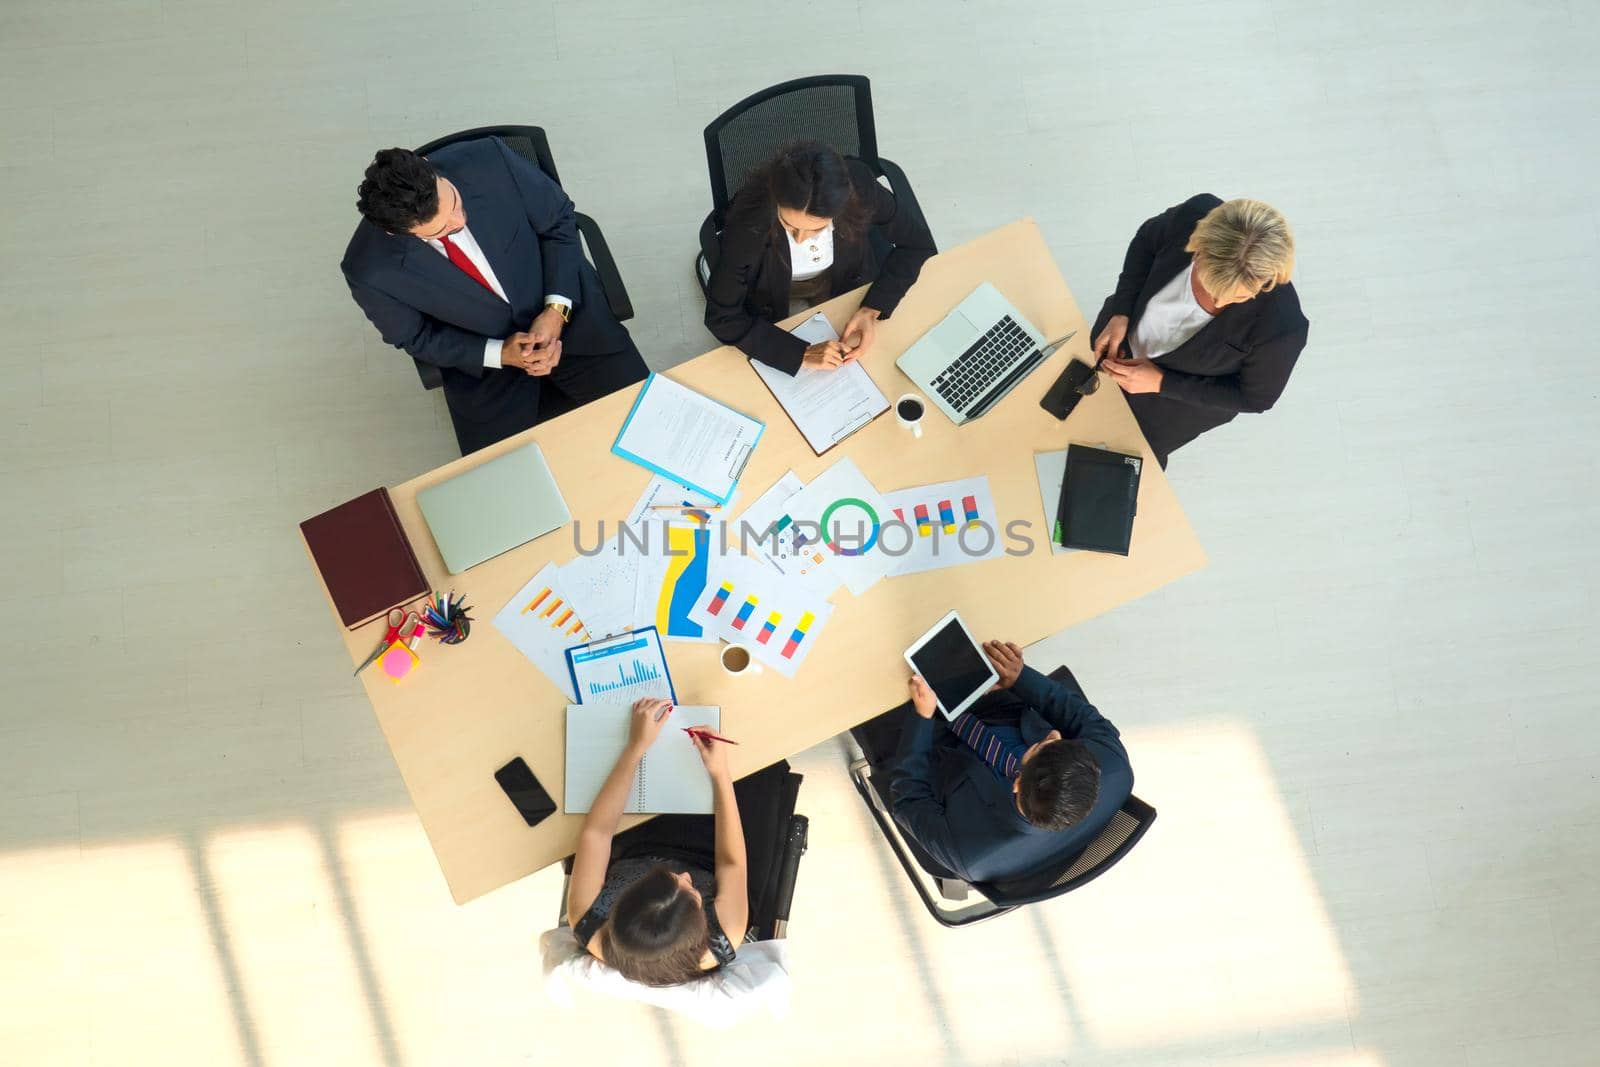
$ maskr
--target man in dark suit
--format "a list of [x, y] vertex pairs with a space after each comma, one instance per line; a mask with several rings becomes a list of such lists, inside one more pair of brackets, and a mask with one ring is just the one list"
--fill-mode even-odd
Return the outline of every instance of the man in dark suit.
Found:
[[1133, 774], [1116, 728], [1087, 701], [1075, 683], [1059, 683], [1024, 665], [1021, 651], [1014, 644], [992, 641], [983, 645], [1001, 678], [998, 687], [952, 721], [937, 713], [935, 697], [920, 677], [911, 679], [911, 709], [902, 706], [852, 731], [870, 763], [887, 772], [890, 808], [919, 861], [932, 875], [971, 882], [1016, 879], [1069, 861], [1095, 839], [1132, 792]]
[[535, 425], [545, 389], [545, 410], [560, 413], [646, 378], [648, 371], [634, 344], [605, 301], [598, 276], [582, 254], [572, 203], [557, 184], [496, 137], [449, 145], [424, 158], [402, 148], [379, 151], [359, 188], [358, 208], [363, 216], [340, 264], [354, 298], [386, 342], [442, 370], [444, 392], [460, 448], [465, 455]]
[[1223, 200], [1203, 193], [1143, 223], [1131, 243], [1114, 293], [1105, 301], [1090, 335], [1102, 367], [1121, 388], [1157, 460], [1165, 468], [1169, 454], [1208, 430], [1232, 420], [1240, 412], [1265, 412], [1277, 401], [1308, 338], [1309, 326], [1289, 278], [1293, 268], [1293, 237], [1283, 216], [1262, 201]]

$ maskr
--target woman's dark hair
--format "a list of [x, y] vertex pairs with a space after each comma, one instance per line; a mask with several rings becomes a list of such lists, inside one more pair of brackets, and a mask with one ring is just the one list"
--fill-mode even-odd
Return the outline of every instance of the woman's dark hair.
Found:
[[1042, 746], [1024, 765], [1019, 778], [1018, 795], [1020, 810], [1031, 824], [1045, 830], [1062, 830], [1081, 822], [1091, 812], [1098, 797], [1100, 766], [1085, 744], [1077, 739], [1063, 739]]
[[660, 988], [693, 980], [702, 974], [701, 961], [709, 946], [709, 932], [702, 904], [684, 889], [669, 866], [657, 865], [619, 895], [607, 921], [599, 930], [601, 952], [605, 962], [632, 980]]
[[843, 156], [830, 146], [814, 140], [800, 140], [787, 143], [753, 178], [763, 187], [774, 205], [833, 221], [836, 230], [853, 236], [865, 223], [866, 209], [856, 194], [851, 172]]
[[420, 223], [432, 219], [438, 212], [437, 172], [423, 157], [409, 150], [398, 147], [379, 151], [358, 188], [358, 210], [364, 217], [389, 233], [404, 233]]

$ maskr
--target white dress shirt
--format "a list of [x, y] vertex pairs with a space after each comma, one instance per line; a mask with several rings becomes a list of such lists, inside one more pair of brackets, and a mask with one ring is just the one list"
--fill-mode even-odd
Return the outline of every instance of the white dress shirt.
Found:
[[[461, 250], [489, 284], [495, 294], [503, 301], [508, 301], [503, 288], [482, 250], [469, 228], [464, 228], [449, 236], [452, 243]], [[488, 338], [485, 343], [483, 361], [484, 367], [497, 369], [501, 367], [501, 352], [505, 338]], [[569, 308], [573, 306], [572, 299], [556, 294], [546, 294], [545, 304], [555, 303]], [[448, 253], [442, 240], [426, 238], [424, 242], [448, 259]]]
[[817, 277], [832, 265], [834, 257], [834, 227], [831, 221], [822, 231], [802, 242], [797, 242], [788, 228], [783, 228], [788, 241], [792, 281], [805, 281]]
[[1215, 317], [1203, 309], [1194, 296], [1192, 277], [1194, 268], [1192, 260], [1188, 267], [1150, 299], [1128, 342], [1134, 358], [1157, 359], [1181, 346]]

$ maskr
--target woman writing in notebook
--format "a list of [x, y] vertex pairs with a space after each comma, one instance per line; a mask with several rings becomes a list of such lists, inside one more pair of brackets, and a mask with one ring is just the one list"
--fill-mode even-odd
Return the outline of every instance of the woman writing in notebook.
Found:
[[634, 703], [628, 743], [585, 817], [574, 858], [567, 902], [567, 916], [578, 916], [572, 933], [585, 949], [632, 980], [654, 986], [668, 986], [690, 981], [733, 960], [748, 923], [746, 847], [724, 745], [696, 732], [689, 734], [713, 782], [714, 872], [670, 854], [676, 850], [660, 845], [659, 854], [612, 860], [613, 839], [642, 758], [664, 727], [670, 728], [671, 702], [648, 698]]
[[[814, 140], [788, 143], [772, 160], [752, 173], [730, 204], [720, 239], [720, 252], [707, 284], [706, 326], [719, 340], [792, 375], [802, 366], [832, 368], [865, 354], [874, 342], [877, 319], [888, 318], [936, 249], [928, 227], [917, 211], [902, 206], [863, 161], [847, 160], [831, 147]], [[776, 326], [775, 321], [870, 282], [861, 306], [849, 319], [839, 339], [810, 345]]]

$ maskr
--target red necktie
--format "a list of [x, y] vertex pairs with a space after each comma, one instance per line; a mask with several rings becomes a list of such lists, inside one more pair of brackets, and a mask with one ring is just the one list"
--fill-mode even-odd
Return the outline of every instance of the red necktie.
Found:
[[465, 253], [465, 252], [454, 244], [448, 235], [440, 238], [450, 262], [456, 266], [492, 293], [498, 297], [494, 289]]

